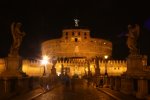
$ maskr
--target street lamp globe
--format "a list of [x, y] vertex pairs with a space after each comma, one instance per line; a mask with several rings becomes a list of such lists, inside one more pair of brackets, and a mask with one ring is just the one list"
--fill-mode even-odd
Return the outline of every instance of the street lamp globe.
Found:
[[105, 69], [104, 82], [104, 87], [108, 87], [108, 79], [107, 66], [107, 61], [109, 56], [107, 55], [104, 56], [105, 62]]
[[108, 59], [108, 55], [106, 55], [105, 54], [104, 59]]
[[43, 65], [48, 64], [48, 60], [49, 60], [48, 56], [45, 55], [45, 57], [44, 55], [42, 61], [41, 59], [41, 64], [45, 64]]

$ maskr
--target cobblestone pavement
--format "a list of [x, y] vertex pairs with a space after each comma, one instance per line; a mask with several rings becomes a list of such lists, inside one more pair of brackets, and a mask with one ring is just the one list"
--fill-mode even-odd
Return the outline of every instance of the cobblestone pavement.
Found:
[[103, 92], [99, 91], [96, 90], [98, 89], [91, 87], [93, 86], [89, 86], [89, 87], [84, 84], [82, 84], [82, 81], [81, 83], [79, 79], [78, 82], [75, 82], [77, 83], [72, 85], [74, 86], [64, 86], [66, 85], [60, 86], [56, 88], [51, 91], [48, 92], [33, 99], [31, 100], [115, 100], [115, 99], [108, 95]]

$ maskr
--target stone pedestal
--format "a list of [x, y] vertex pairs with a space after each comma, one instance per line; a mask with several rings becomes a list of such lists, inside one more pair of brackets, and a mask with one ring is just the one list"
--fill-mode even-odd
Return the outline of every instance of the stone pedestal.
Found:
[[121, 92], [127, 94], [132, 94], [133, 92], [133, 80], [129, 78], [122, 78], [121, 81]]
[[[145, 78], [150, 74], [143, 71], [144, 64], [143, 66], [143, 59], [145, 59], [144, 56], [140, 55], [129, 55], [128, 59], [127, 60], [127, 71], [122, 78], [121, 83], [121, 90], [123, 93], [130, 94], [135, 94], [137, 98], [141, 99], [145, 98], [146, 95], [147, 97], [148, 91], [148, 84], [146, 78], [144, 81], [144, 77]], [[134, 80], [138, 80], [135, 84]]]
[[142, 61], [143, 57], [142, 55], [129, 55], [127, 61], [127, 75], [131, 75], [135, 74], [136, 75], [143, 72], [143, 65]]
[[136, 97], [140, 99], [144, 99], [148, 94], [148, 84], [147, 80], [141, 79], [139, 80], [138, 81], [138, 92], [136, 93]]
[[17, 56], [9, 56], [5, 58], [5, 60], [6, 68], [4, 72], [2, 72], [0, 76], [3, 77], [21, 77], [25, 75], [26, 74], [22, 72], [22, 61], [21, 57]]

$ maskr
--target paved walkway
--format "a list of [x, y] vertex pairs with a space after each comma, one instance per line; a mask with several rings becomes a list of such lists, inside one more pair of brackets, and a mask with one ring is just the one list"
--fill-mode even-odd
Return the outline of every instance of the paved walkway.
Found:
[[[140, 100], [138, 99], [133, 96], [124, 94], [118, 91], [112, 90], [108, 88], [97, 88], [97, 90], [106, 94], [112, 97], [116, 100]], [[43, 88], [38, 88], [34, 90], [27, 93], [11, 99], [9, 100], [35, 100], [33, 99], [43, 94], [47, 94]], [[68, 93], [70, 98], [71, 96], [71, 98], [75, 96], [76, 97], [70, 90], [68, 92], [68, 89], [66, 92], [68, 97]], [[84, 91], [83, 93], [83, 90], [79, 88], [81, 86], [77, 86], [78, 89], [74, 89], [78, 91], [78, 92], [82, 92], [79, 94], [84, 93], [86, 92]], [[94, 87], [92, 87], [88, 89], [89, 93], [88, 92], [87, 94], [91, 93], [89, 92], [94, 90], [91, 89]], [[87, 98], [86, 99], [88, 98], [90, 100], [90, 98], [88, 96], [89, 95], [83, 96]], [[49, 91], [50, 91], [53, 89], [51, 88]], [[60, 86], [59, 84], [58, 88]], [[102, 96], [102, 95], [103, 94], [99, 95]], [[87, 90], [85, 91], [87, 92]], [[41, 98], [40, 100], [42, 100]]]
[[38, 96], [44, 93], [46, 91], [42, 88], [38, 88], [36, 89], [31, 91], [25, 94], [23, 94], [14, 98], [10, 99], [13, 100], [32, 100], [33, 98]]
[[11, 100], [32, 100], [37, 97], [43, 94], [52, 90], [56, 87], [60, 86], [62, 84], [55, 84], [55, 86], [48, 87], [50, 88], [46, 91], [44, 88], [40, 87], [31, 91], [29, 91], [29, 92], [18, 96], [10, 99]]
[[54, 88], [53, 90], [45, 93], [44, 94], [37, 97], [32, 100], [115, 100], [115, 99], [108, 95], [103, 92], [99, 91], [96, 90], [98, 89], [91, 87], [93, 86], [84, 85], [82, 81], [83, 80], [74, 80], [75, 84], [72, 85], [74, 86], [70, 85], [72, 86], [66, 85], [62, 85], [59, 87]]
[[118, 91], [112, 90], [108, 88], [97, 88], [97, 90], [101, 91], [113, 97], [114, 99], [119, 100], [140, 100], [135, 97], [130, 95], [128, 95], [124, 94]]

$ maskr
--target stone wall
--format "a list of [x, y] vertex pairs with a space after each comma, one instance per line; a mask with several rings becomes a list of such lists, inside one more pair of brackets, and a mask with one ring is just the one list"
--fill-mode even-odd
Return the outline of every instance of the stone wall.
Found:
[[[62, 71], [61, 70], [62, 64], [64, 68], [69, 68], [70, 70], [70, 75], [73, 75], [77, 73], [77, 74], [82, 76], [85, 75], [85, 74], [88, 70], [87, 65], [88, 67], [86, 60], [84, 59], [74, 59], [70, 60], [62, 61], [57, 61], [56, 66], [56, 70], [58, 74]], [[109, 76], [121, 76], [125, 71], [126, 73], [127, 67], [127, 62], [124, 60], [111, 60], [107, 61], [107, 62], [103, 60], [99, 60], [100, 74], [105, 74], [105, 68], [107, 68], [107, 72]], [[94, 60], [92, 61], [90, 61], [90, 70], [93, 76], [95, 74], [95, 70], [96, 64]]]
[[37, 88], [40, 87], [40, 80], [42, 80], [38, 77], [24, 77], [20, 78], [22, 77], [18, 78], [19, 77], [4, 78], [1, 77], [0, 80], [0, 90], [1, 88], [0, 95], [0, 100], [9, 100], [13, 97], [18, 96], [22, 94]]
[[[66, 67], [70, 69], [70, 75], [74, 75], [72, 74], [77, 73], [81, 75], [82, 77], [88, 69], [87, 67], [88, 65], [87, 66], [87, 61], [84, 59], [80, 59], [80, 58], [78, 59], [72, 59], [68, 61], [69, 60], [64, 61], [66, 60], [58, 60], [55, 67], [56, 67], [56, 70], [57, 74], [60, 74], [61, 72], [62, 63], [65, 68], [66, 68]], [[127, 68], [127, 62], [124, 60], [108, 60], [107, 62], [104, 60], [99, 60], [100, 73], [103, 74], [105, 73], [105, 68], [107, 68], [108, 75], [111, 76], [119, 76], [125, 72], [126, 72]], [[29, 76], [42, 76], [44, 71], [44, 65], [41, 65], [40, 61], [27, 60], [23, 60], [22, 70]], [[90, 61], [90, 70], [94, 76], [95, 73], [95, 68], [96, 64], [94, 60], [92, 61]], [[46, 65], [46, 73], [51, 73], [52, 63], [50, 63]], [[1, 72], [5, 69], [5, 65], [3, 60], [3, 62], [0, 66]]]
[[42, 64], [38, 61], [30, 60], [23, 60], [22, 71], [24, 72], [29, 76], [42, 76], [43, 75], [44, 67], [45, 66], [41, 65]]

